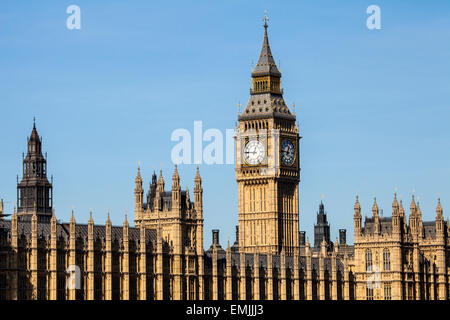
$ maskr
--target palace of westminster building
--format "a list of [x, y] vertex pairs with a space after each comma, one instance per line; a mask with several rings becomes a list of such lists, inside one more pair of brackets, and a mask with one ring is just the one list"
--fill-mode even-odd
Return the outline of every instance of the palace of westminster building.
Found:
[[360, 203], [357, 196], [354, 207], [354, 245], [346, 244], [346, 230], [339, 230], [339, 240], [330, 241], [330, 229], [323, 203], [319, 207], [312, 246], [299, 227], [299, 130], [295, 116], [284, 102], [281, 75], [272, 55], [268, 40], [266, 19], [263, 43], [258, 62], [252, 71], [252, 86], [247, 107], [239, 114], [236, 129], [236, 177], [238, 189], [238, 223], [235, 242], [224, 249], [219, 242], [219, 230], [213, 230], [212, 245], [205, 251], [203, 244], [203, 223], [204, 219], [202, 179], [197, 167], [193, 191], [181, 190], [179, 174], [175, 165], [170, 191], [166, 186], [162, 173], [153, 175], [146, 195], [139, 167], [135, 181], [135, 212], [134, 227], [130, 226], [126, 216], [122, 226], [112, 226], [109, 215], [105, 224], [94, 224], [92, 213], [87, 224], [77, 224], [73, 212], [70, 222], [58, 222], [53, 209], [52, 181], [47, 180], [47, 161], [42, 152], [42, 142], [34, 124], [23, 162], [23, 177], [17, 185], [17, 207], [8, 216], [0, 202], [0, 299], [99, 300], [209, 300], [407, 300], [445, 300], [450, 298], [450, 224], [444, 218], [441, 203], [437, 203], [435, 221], [423, 221], [419, 203], [412, 198], [407, 218], [403, 203], [394, 196], [391, 218], [382, 216], [375, 200], [372, 209], [372, 216], [362, 219]]

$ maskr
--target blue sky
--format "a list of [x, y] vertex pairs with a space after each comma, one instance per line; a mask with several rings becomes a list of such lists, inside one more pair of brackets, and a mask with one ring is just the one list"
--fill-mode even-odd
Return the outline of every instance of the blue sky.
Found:
[[[262, 19], [266, 8], [269, 16], [269, 38], [276, 61], [281, 60], [285, 100], [290, 106], [294, 101], [301, 130], [300, 229], [306, 230], [311, 240], [314, 221], [322, 193], [334, 240], [339, 228], [347, 228], [352, 242], [354, 198], [358, 189], [363, 213], [370, 214], [374, 195], [385, 215], [389, 215], [395, 187], [408, 208], [413, 188], [417, 192], [425, 221], [434, 219], [437, 197], [440, 192], [445, 216], [450, 198], [450, 131], [447, 126], [450, 115], [450, 3], [446, 1], [189, 1], [1, 1], [0, 10], [0, 195], [6, 202], [6, 209], [11, 212], [16, 196], [16, 174], [21, 175], [21, 156], [35, 116], [48, 156], [49, 173], [54, 175], [54, 195], [57, 218], [69, 221], [72, 205], [78, 222], [86, 223], [92, 208], [95, 223], [103, 224], [110, 209], [113, 224], [122, 224], [126, 208], [132, 221], [134, 214], [133, 190], [137, 164], [140, 160], [146, 192], [153, 168], [163, 168], [166, 186], [170, 188], [173, 169], [170, 152], [175, 143], [170, 141], [171, 132], [179, 127], [192, 131], [194, 120], [202, 120], [204, 129], [217, 128], [224, 131], [235, 126], [238, 102], [246, 104], [249, 94], [251, 64], [257, 60], [263, 36]], [[209, 247], [211, 228], [221, 228], [221, 244], [234, 240], [234, 227], [237, 223], [237, 188], [233, 165], [201, 165], [200, 169], [204, 183], [205, 247]], [[382, 30], [366, 29], [366, 8], [372, 4], [380, 5]], [[76, 3], [81, 9], [81, 30], [68, 30], [66, 7]], [[183, 165], [179, 168], [182, 186], [193, 189], [195, 165]]]

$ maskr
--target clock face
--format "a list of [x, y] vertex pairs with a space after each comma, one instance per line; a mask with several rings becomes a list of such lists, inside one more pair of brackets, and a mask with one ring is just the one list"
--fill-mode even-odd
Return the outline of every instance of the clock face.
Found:
[[260, 141], [256, 140], [250, 140], [246, 145], [244, 149], [244, 158], [247, 163], [251, 165], [256, 165], [260, 163], [261, 163], [264, 158], [264, 154], [265, 150], [264, 146]]
[[282, 161], [284, 164], [289, 166], [293, 164], [295, 157], [295, 148], [291, 141], [287, 140], [284, 140], [282, 143], [281, 148], [281, 157]]

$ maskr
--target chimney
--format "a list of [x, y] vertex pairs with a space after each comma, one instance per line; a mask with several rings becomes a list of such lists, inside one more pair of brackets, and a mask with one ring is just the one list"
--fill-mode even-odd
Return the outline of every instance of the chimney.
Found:
[[299, 231], [299, 245], [304, 246], [306, 243], [306, 231]]
[[219, 231], [218, 229], [214, 229], [213, 231], [212, 229], [212, 244], [216, 246], [220, 245], [219, 244]]
[[340, 245], [346, 245], [346, 229], [339, 229], [339, 241]]

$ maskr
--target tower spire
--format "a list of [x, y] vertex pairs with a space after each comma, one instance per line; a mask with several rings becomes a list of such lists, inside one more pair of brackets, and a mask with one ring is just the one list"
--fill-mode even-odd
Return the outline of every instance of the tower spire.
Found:
[[443, 217], [443, 211], [440, 200], [440, 196], [438, 199], [438, 204], [436, 210], [436, 216], [439, 217]]
[[32, 212], [37, 211], [38, 218], [39, 222], [50, 222], [53, 204], [52, 189], [52, 183], [47, 180], [47, 161], [42, 152], [42, 140], [37, 131], [34, 117], [32, 131], [27, 143], [27, 150], [26, 155], [23, 159], [23, 173], [22, 180], [17, 184], [18, 193], [17, 191], [18, 215], [24, 220], [30, 220]]
[[276, 63], [273, 57], [269, 43], [268, 36], [268, 26], [267, 21], [269, 20], [267, 16], [267, 11], [265, 11], [264, 24], [264, 35], [263, 42], [259, 58], [257, 63], [255, 67], [252, 72], [252, 76], [253, 78], [261, 76], [270, 76], [268, 75], [274, 76], [280, 78], [281, 74], [277, 67]]
[[266, 30], [268, 26], [267, 22], [269, 21], [269, 19], [267, 15], [267, 10], [265, 10], [265, 16], [263, 20], [264, 20], [264, 26]]
[[257, 117], [273, 118], [279, 116], [289, 120], [295, 120], [295, 116], [291, 113], [289, 108], [284, 101], [281, 77], [282, 77], [271, 51], [268, 36], [268, 19], [266, 11], [264, 18], [264, 36], [258, 60], [251, 73], [252, 82], [250, 92], [251, 96], [245, 109], [239, 115], [238, 119], [240, 120]]

